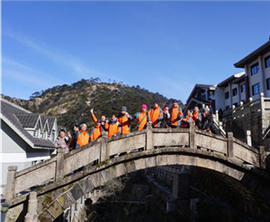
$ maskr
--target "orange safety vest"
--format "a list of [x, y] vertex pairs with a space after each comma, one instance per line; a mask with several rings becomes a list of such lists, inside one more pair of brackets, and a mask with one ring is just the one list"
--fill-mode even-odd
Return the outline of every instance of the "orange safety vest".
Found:
[[174, 126], [177, 126], [178, 122], [176, 122], [180, 119], [178, 119], [178, 115], [183, 115], [181, 111], [180, 112], [179, 107], [178, 105], [171, 108], [171, 120], [170, 124]]
[[153, 127], [157, 127], [158, 125], [158, 119], [160, 116], [161, 118], [163, 114], [162, 111], [159, 106], [156, 108], [153, 107], [148, 113], [149, 119], [152, 123], [152, 125]]
[[108, 124], [110, 123], [106, 122], [105, 129], [108, 130], [108, 138], [112, 137], [118, 133], [119, 133], [121, 129], [120, 128], [120, 123], [116, 121], [116, 123], [112, 124], [113, 123]]
[[130, 132], [129, 128], [130, 124], [130, 119], [125, 115], [123, 116], [118, 117], [118, 121], [121, 125], [122, 129], [121, 134], [126, 134]]
[[102, 130], [101, 126], [98, 126], [96, 125], [92, 132], [90, 137], [91, 139], [91, 141], [95, 141], [96, 140], [102, 136]]
[[80, 147], [81, 147], [89, 143], [90, 139], [89, 133], [86, 131], [84, 131], [80, 130], [77, 140], [77, 145], [78, 143]]
[[181, 119], [184, 121], [181, 121], [181, 128], [188, 128], [189, 126], [189, 121], [191, 117], [193, 123], [195, 121], [192, 119], [192, 115], [188, 115], [188, 116], [185, 117], [187, 118]]
[[148, 111], [144, 112], [141, 111], [137, 119], [137, 123], [140, 123], [138, 127], [138, 131], [142, 130], [146, 128], [147, 120], [147, 112]]

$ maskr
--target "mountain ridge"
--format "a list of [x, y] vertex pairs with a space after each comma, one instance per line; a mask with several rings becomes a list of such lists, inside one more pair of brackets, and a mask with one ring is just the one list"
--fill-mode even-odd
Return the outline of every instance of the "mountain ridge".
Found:
[[[71, 130], [72, 125], [84, 122], [90, 127], [95, 126], [90, 116], [90, 109], [93, 108], [98, 119], [101, 115], [105, 115], [109, 119], [112, 113], [118, 114], [122, 106], [126, 106], [128, 108], [128, 112], [132, 115], [139, 111], [142, 104], [147, 104], [148, 110], [156, 98], [160, 101], [160, 106], [163, 107], [166, 102], [172, 102], [173, 98], [169, 99], [158, 93], [154, 93], [138, 86], [130, 86], [115, 82], [111, 83], [101, 82], [99, 78], [92, 78], [88, 79], [83, 79], [69, 85], [65, 84], [52, 87], [40, 92], [36, 92], [31, 95], [29, 100], [14, 98], [4, 95], [0, 95], [5, 99], [18, 105], [34, 113], [42, 113], [46, 115], [57, 117], [59, 125], [64, 126]], [[133, 128], [136, 124], [133, 120], [132, 124]], [[181, 99], [178, 103], [182, 105]]]

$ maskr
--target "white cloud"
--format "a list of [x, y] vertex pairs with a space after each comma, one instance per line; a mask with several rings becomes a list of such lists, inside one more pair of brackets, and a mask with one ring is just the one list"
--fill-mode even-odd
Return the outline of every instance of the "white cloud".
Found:
[[9, 37], [23, 45], [37, 52], [53, 61], [53, 62], [64, 65], [66, 67], [70, 68], [81, 78], [86, 78], [90, 76], [91, 75], [95, 75], [104, 76], [104, 74], [98, 72], [85, 66], [79, 59], [65, 52], [60, 52], [59, 50], [55, 49], [44, 43], [33, 39], [25, 35], [9, 30], [5, 30], [4, 29], [3, 34]]
[[12, 79], [17, 82], [19, 82], [30, 87], [32, 86], [32, 84], [41, 88], [46, 88], [51, 87], [56, 84], [62, 82], [61, 80], [54, 76], [51, 76], [45, 73], [40, 72], [39, 70], [35, 70], [35, 69], [29, 66], [5, 57], [4, 56], [2, 60], [3, 64], [3, 68], [2, 72], [3, 82], [5, 85], [5, 80], [8, 79]]

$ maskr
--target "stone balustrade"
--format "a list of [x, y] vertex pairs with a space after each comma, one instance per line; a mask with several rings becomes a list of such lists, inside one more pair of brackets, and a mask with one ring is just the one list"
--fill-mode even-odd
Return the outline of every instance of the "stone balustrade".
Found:
[[18, 196], [18, 194], [24, 191], [28, 191], [32, 188], [50, 183], [55, 183], [61, 185], [61, 180], [67, 175], [83, 167], [96, 163], [102, 164], [116, 156], [128, 154], [134, 151], [142, 150], [147, 152], [151, 151], [155, 152], [155, 149], [170, 148], [176, 149], [183, 148], [209, 151], [215, 153], [228, 157], [232, 160], [242, 163], [246, 163], [258, 168], [264, 165], [263, 153], [256, 149], [234, 138], [232, 133], [228, 133], [228, 138], [204, 132], [195, 128], [192, 122], [190, 129], [165, 129], [153, 128], [148, 124], [147, 129], [111, 138], [108, 138], [106, 133], [99, 139], [81, 148], [72, 151], [66, 154], [59, 148], [57, 156], [38, 164], [17, 172], [17, 168], [14, 166], [9, 167], [6, 189], [5, 190], [6, 202], [9, 202]]

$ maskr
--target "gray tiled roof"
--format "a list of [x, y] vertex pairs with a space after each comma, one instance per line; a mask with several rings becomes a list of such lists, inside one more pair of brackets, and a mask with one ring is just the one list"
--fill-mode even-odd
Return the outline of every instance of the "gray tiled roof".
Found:
[[24, 124], [26, 125], [25, 126], [29, 126], [33, 123], [32, 118], [35, 119], [37, 114], [30, 113], [26, 110], [22, 109], [11, 103], [2, 99], [1, 100], [1, 111], [2, 115], [6, 117], [22, 134], [25, 137], [34, 144], [35, 147], [54, 148], [53, 144], [50, 140], [38, 138], [31, 135], [24, 129]]
[[[29, 113], [18, 113], [14, 114], [18, 119], [20, 123], [21, 123], [24, 128], [34, 128], [40, 115], [39, 114]], [[44, 124], [42, 123], [42, 127], [45, 124], [45, 121]], [[46, 119], [45, 120], [46, 122]]]

